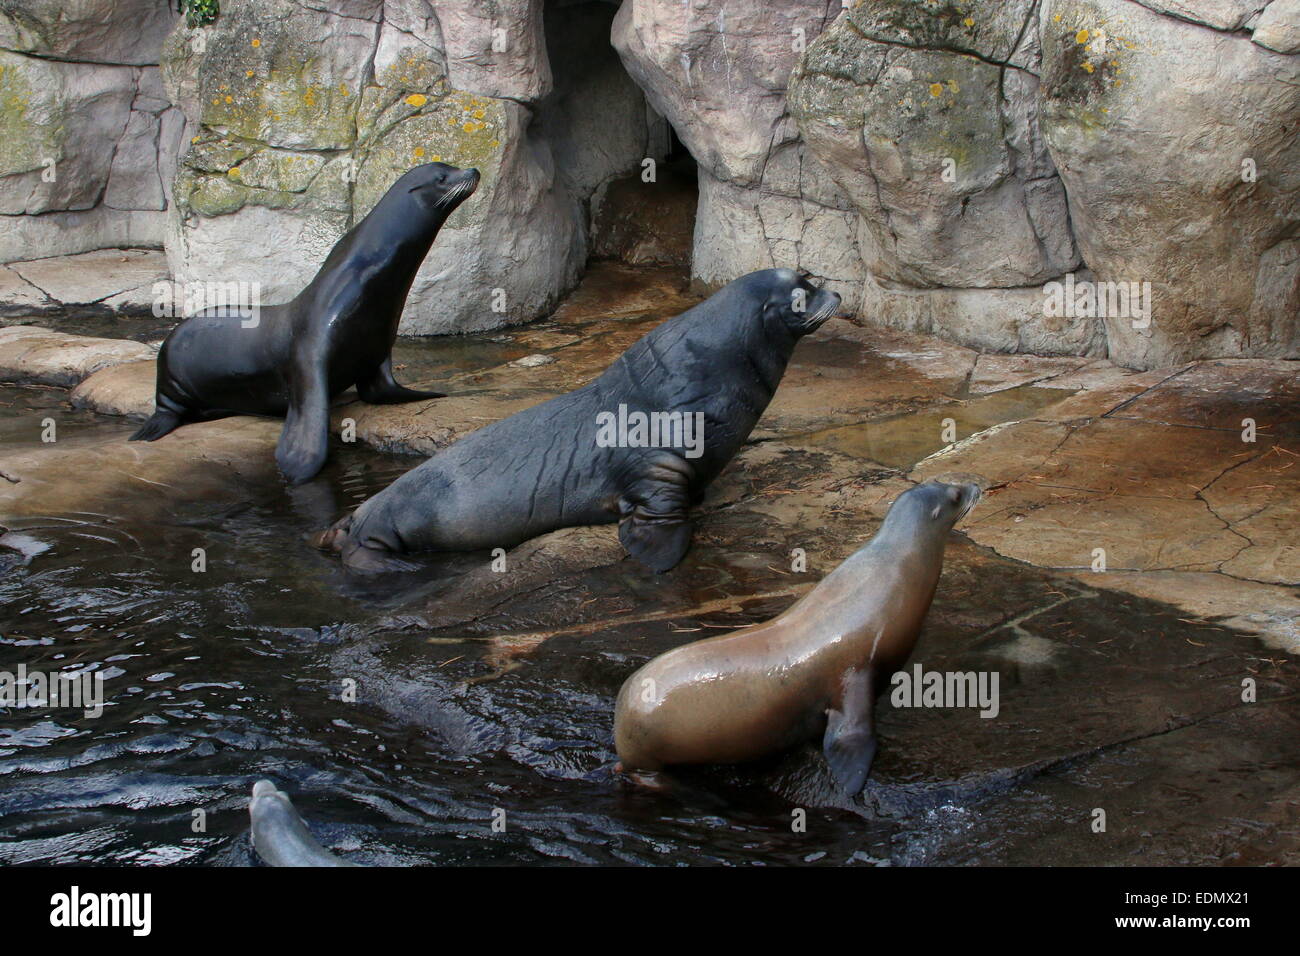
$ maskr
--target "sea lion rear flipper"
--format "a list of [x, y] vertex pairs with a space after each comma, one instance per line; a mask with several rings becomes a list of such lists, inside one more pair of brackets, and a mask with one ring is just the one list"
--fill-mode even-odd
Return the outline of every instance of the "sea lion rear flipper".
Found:
[[630, 555], [657, 573], [662, 573], [676, 566], [689, 548], [693, 529], [687, 514], [693, 470], [684, 459], [669, 452], [664, 452], [651, 459], [645, 472], [619, 500], [619, 509], [623, 517], [619, 529], [620, 541]]
[[153, 441], [165, 436], [187, 421], [190, 416], [189, 411], [159, 390], [155, 397], [155, 413], [130, 437], [129, 441]]
[[827, 711], [828, 720], [823, 742], [824, 754], [835, 781], [854, 797], [861, 792], [866, 783], [877, 748], [877, 741], [874, 730], [874, 711], [875, 697], [872, 673], [868, 670], [851, 671], [845, 676], [843, 698], [840, 709], [831, 709]]
[[371, 404], [393, 404], [446, 397], [445, 393], [410, 389], [397, 383], [392, 372], [391, 356], [384, 360], [369, 379], [360, 379], [357, 383], [358, 396], [364, 401]]
[[261, 780], [255, 784], [249, 806], [252, 842], [255, 850], [267, 865], [285, 867], [351, 867], [356, 865], [329, 852], [314, 837], [286, 794], [278, 790], [269, 780]]
[[[325, 368], [319, 363], [300, 362], [295, 356], [289, 405], [286, 418], [276, 450], [276, 460], [282, 472], [291, 484], [299, 484], [315, 476], [324, 464], [328, 453], [329, 429], [329, 398]], [[309, 351], [304, 345], [302, 352]]]
[[168, 434], [182, 424], [180, 416], [174, 412], [164, 409], [159, 409], [130, 437], [129, 441], [154, 441]]

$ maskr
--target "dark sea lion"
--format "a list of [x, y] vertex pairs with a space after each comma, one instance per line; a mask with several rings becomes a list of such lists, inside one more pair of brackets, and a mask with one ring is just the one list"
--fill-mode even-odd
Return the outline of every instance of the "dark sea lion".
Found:
[[329, 852], [315, 839], [285, 793], [279, 790], [269, 780], [260, 780], [254, 786], [249, 806], [252, 842], [257, 853], [267, 865], [282, 867], [350, 867], [355, 865]]
[[[814, 287], [795, 271], [780, 269], [755, 272], [734, 281], [702, 303], [660, 325], [629, 348], [600, 377], [583, 387], [473, 432], [397, 480], [317, 538], [319, 547], [340, 552], [349, 567], [379, 571], [394, 564], [384, 556], [416, 551], [466, 551], [514, 545], [557, 528], [620, 521], [620, 541], [631, 555], [658, 573], [676, 566], [689, 547], [692, 530], [688, 510], [744, 443], [776, 391], [797, 341], [839, 310], [840, 296]], [[630, 424], [623, 442], [607, 444], [615, 424]], [[635, 423], [655, 422], [658, 415], [659, 447], [652, 447], [654, 426], [637, 432]]]
[[283, 416], [287, 418], [275, 453], [280, 469], [293, 484], [315, 476], [327, 458], [330, 401], [354, 384], [362, 400], [379, 405], [442, 397], [442, 393], [411, 390], [394, 381], [390, 355], [406, 298], [415, 275], [445, 220], [478, 187], [479, 172], [433, 162], [409, 170], [389, 189], [372, 210], [337, 243], [312, 281], [289, 303], [261, 308], [254, 324], [246, 315], [223, 305], [205, 310], [180, 322], [163, 343], [157, 361], [156, 412], [131, 438], [153, 442], [184, 423], [239, 414]]
[[877, 534], [788, 610], [764, 624], [681, 646], [656, 657], [630, 676], [620, 690], [615, 710], [615, 744], [624, 772], [653, 771], [675, 764], [722, 764], [753, 760], [819, 736], [835, 781], [854, 795], [864, 787], [877, 747], [874, 725], [875, 699], [912, 652], [939, 581], [947, 534], [981, 496], [978, 486], [929, 482], [907, 490], [895, 500]]

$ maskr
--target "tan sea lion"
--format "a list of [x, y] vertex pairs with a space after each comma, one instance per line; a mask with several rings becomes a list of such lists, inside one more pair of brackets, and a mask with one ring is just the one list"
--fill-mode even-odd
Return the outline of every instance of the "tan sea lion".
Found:
[[906, 491], [893, 502], [878, 533], [786, 612], [760, 625], [678, 647], [651, 660], [623, 683], [615, 708], [615, 743], [624, 772], [653, 771], [675, 764], [736, 763], [756, 759], [818, 736], [836, 782], [855, 795], [864, 787], [877, 746], [873, 715], [876, 698], [913, 650], [940, 577], [947, 534], [981, 497], [978, 486], [926, 482]]

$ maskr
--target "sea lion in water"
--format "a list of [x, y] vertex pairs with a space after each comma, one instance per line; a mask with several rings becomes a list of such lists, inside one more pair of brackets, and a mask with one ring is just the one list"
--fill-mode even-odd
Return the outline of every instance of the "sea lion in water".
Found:
[[981, 494], [977, 486], [929, 482], [907, 490], [895, 500], [877, 534], [788, 610], [764, 624], [684, 645], [656, 657], [630, 676], [620, 690], [615, 711], [615, 744], [624, 772], [655, 771], [673, 764], [736, 763], [756, 759], [818, 736], [836, 782], [855, 795], [864, 787], [875, 753], [874, 708], [877, 696], [912, 652], [937, 586], [948, 532], [974, 505]]
[[[402, 565], [385, 556], [416, 551], [468, 551], [514, 545], [558, 528], [620, 521], [620, 541], [631, 555], [658, 573], [674, 567], [688, 550], [692, 531], [688, 509], [744, 443], [773, 396], [798, 340], [818, 327], [839, 309], [840, 297], [787, 268], [755, 272], [734, 281], [697, 306], [663, 323], [630, 347], [604, 373], [588, 385], [472, 432], [409, 472], [316, 538], [317, 546], [342, 553], [346, 565], [359, 570], [381, 570]], [[652, 425], [658, 415], [660, 440], [654, 448], [650, 427], [636, 437], [636, 423]], [[632, 423], [623, 440], [608, 441], [614, 424]]]
[[362, 400], [379, 405], [443, 397], [443, 393], [412, 390], [398, 384], [392, 374], [391, 353], [406, 298], [415, 275], [445, 220], [478, 187], [479, 171], [430, 162], [408, 171], [389, 189], [372, 210], [337, 243], [312, 281], [290, 303], [260, 308], [254, 324], [236, 308], [218, 305], [185, 319], [166, 337], [157, 359], [156, 412], [130, 439], [153, 441], [188, 422], [245, 413], [286, 417], [275, 458], [288, 481], [297, 484], [317, 474], [328, 455], [330, 401], [354, 384]]
[[315, 839], [285, 793], [277, 789], [270, 780], [261, 780], [254, 785], [249, 806], [252, 842], [257, 853], [268, 865], [282, 867], [350, 867], [355, 865], [329, 852]]

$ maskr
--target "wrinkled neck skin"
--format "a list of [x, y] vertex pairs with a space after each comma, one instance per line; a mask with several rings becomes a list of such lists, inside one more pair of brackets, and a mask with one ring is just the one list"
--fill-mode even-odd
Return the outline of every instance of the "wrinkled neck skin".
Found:
[[[793, 347], [793, 337], [771, 328], [759, 313], [762, 304], [743, 288], [728, 287], [704, 302], [655, 328], [621, 355], [594, 387], [647, 409], [703, 411], [709, 418], [710, 432], [724, 423], [726, 430], [747, 433], [767, 405], [781, 379]], [[755, 385], [763, 394], [753, 394]]]
[[760, 304], [762, 310], [762, 322], [753, 324], [756, 329], [761, 330], [761, 336], [769, 348], [761, 351], [765, 357], [773, 394], [783, 376], [789, 361], [798, 342], [806, 332], [794, 332], [775, 310], [770, 311]]

